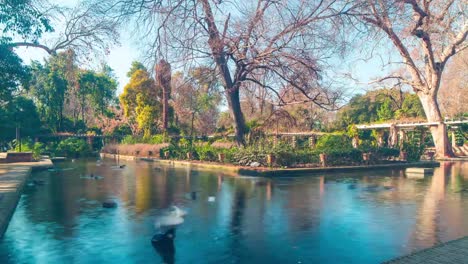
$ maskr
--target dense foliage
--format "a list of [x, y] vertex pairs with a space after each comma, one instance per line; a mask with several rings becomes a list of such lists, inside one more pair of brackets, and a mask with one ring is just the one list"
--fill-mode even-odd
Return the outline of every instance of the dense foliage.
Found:
[[344, 107], [338, 112], [335, 127], [338, 129], [343, 129], [353, 124], [362, 124], [386, 121], [390, 120], [409, 119], [425, 119], [424, 111], [417, 95], [393, 89], [381, 89], [379, 90], [372, 91], [362, 95], [357, 95], [352, 98], [345, 107]]

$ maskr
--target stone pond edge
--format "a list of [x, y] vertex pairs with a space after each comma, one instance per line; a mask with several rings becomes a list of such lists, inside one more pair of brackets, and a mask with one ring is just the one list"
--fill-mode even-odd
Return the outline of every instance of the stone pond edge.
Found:
[[259, 168], [244, 167], [227, 164], [217, 163], [212, 163], [196, 161], [168, 160], [149, 157], [138, 157], [134, 156], [104, 153], [100, 153], [100, 157], [122, 161], [129, 160], [137, 160], [155, 162], [163, 164], [181, 167], [185, 167], [190, 166], [198, 169], [222, 171], [224, 173], [247, 176], [264, 177], [274, 177], [297, 176], [307, 174], [314, 174], [332, 172], [338, 172], [361, 171], [377, 169], [384, 169], [393, 168], [398, 169], [412, 167], [424, 167], [428, 168], [439, 167], [440, 163], [436, 161], [403, 162], [391, 164], [365, 165], [353, 166], [320, 167], [312, 168], [267, 168], [263, 167]]
[[1, 164], [1, 167], [7, 170], [6, 174], [0, 175], [0, 184], [5, 183], [9, 185], [12, 191], [4, 193], [0, 193], [3, 196], [0, 200], [0, 239], [2, 238], [8, 227], [8, 225], [13, 215], [24, 189], [25, 183], [29, 178], [32, 171], [47, 169], [53, 167], [53, 162], [49, 159], [44, 159], [37, 162], [25, 162]]

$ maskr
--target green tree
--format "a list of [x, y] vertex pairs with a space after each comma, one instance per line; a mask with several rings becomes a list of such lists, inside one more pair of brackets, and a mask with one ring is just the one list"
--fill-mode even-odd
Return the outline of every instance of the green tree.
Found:
[[141, 63], [137, 61], [133, 61], [131, 65], [130, 69], [127, 73], [127, 77], [131, 78], [132, 74], [139, 70], [148, 71], [146, 67]]
[[36, 107], [34, 103], [31, 99], [22, 96], [18, 96], [13, 98], [10, 102], [0, 107], [0, 142], [8, 142], [15, 138], [16, 131], [16, 127], [20, 128], [21, 137], [33, 137], [39, 133], [41, 125], [39, 115]]
[[50, 22], [46, 15], [38, 10], [37, 6], [35, 6], [36, 2], [29, 0], [2, 0], [0, 6], [0, 25], [3, 34], [0, 38], [0, 42], [3, 43], [11, 41], [11, 36], [19, 36], [24, 39], [28, 39], [35, 41], [45, 32], [49, 32], [53, 30], [49, 23]]
[[42, 65], [37, 62], [33, 62], [31, 66], [32, 70], [32, 79], [29, 87], [31, 95], [35, 98], [39, 111], [42, 120], [50, 130], [56, 132], [61, 131], [64, 117], [64, 104], [68, 86], [66, 75], [68, 57], [67, 53], [59, 53], [58, 55], [52, 57]]
[[147, 104], [146, 103], [143, 94], [138, 94], [137, 97], [137, 106], [135, 110], [136, 114], [136, 120], [140, 129], [143, 130], [143, 134], [145, 138], [149, 138], [153, 133], [155, 128], [154, 123], [157, 118], [157, 112], [155, 108]]
[[29, 77], [29, 71], [28, 67], [24, 66], [21, 59], [10, 49], [5, 45], [0, 44], [0, 104], [4, 104], [12, 99], [13, 94], [21, 84], [25, 84]]
[[412, 118], [424, 118], [424, 112], [417, 96], [417, 95], [399, 90], [393, 89], [378, 89], [380, 90], [371, 91], [363, 95], [357, 95], [352, 98], [347, 105], [340, 110], [337, 115], [336, 127], [340, 129], [344, 129], [350, 125], [355, 124], [371, 123], [378, 121], [385, 121], [393, 119]]
[[[160, 96], [160, 92], [157, 88], [154, 81], [148, 72], [139, 68], [131, 75], [129, 83], [124, 88], [123, 93], [119, 96], [120, 102], [124, 111], [124, 116], [129, 119], [129, 123], [137, 123], [139, 130], [144, 130], [147, 134], [155, 131], [146, 129], [151, 122], [152, 127], [157, 127], [157, 121], [155, 118], [161, 111], [161, 104], [159, 100]], [[142, 117], [149, 113], [150, 117]]]
[[397, 118], [411, 118], [420, 117], [425, 118], [425, 115], [424, 110], [420, 101], [417, 95], [415, 94], [408, 94], [405, 98], [403, 102], [402, 107], [401, 109], [397, 110], [396, 115]]
[[8, 102], [12, 99], [12, 93], [16, 91], [20, 84], [25, 84], [29, 76], [28, 71], [28, 67], [24, 66], [21, 60], [9, 45], [14, 37], [35, 41], [45, 32], [52, 31], [48, 18], [43, 14], [37, 10], [36, 6], [34, 6], [35, 2], [28, 0], [3, 0], [0, 5], [0, 28], [2, 32], [0, 39], [0, 104]]
[[380, 121], [384, 121], [391, 120], [393, 117], [393, 112], [390, 105], [390, 102], [387, 98], [379, 108], [377, 111], [378, 120]]
[[87, 105], [92, 109], [94, 113], [91, 113], [95, 116], [98, 114], [104, 114], [109, 106], [113, 101], [116, 89], [117, 89], [117, 84], [116, 80], [112, 77], [112, 71], [105, 67], [102, 72], [97, 72], [89, 70], [82, 71], [78, 75], [79, 90], [79, 94], [82, 116], [82, 120], [85, 120], [84, 116], [84, 112]]
[[377, 111], [380, 107], [380, 103], [377, 103], [370, 98], [364, 95], [356, 95], [351, 99], [349, 103], [338, 112], [337, 119], [337, 126], [342, 129], [346, 129], [350, 125], [354, 124], [369, 123], [377, 121], [378, 119]]

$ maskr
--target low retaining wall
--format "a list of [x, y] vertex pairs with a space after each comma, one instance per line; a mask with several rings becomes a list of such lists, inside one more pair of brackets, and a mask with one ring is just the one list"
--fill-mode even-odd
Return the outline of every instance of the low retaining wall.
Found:
[[32, 152], [9, 152], [5, 153], [1, 153], [3, 154], [0, 159], [0, 163], [6, 163], [25, 162], [32, 162], [33, 160]]
[[438, 167], [441, 163], [434, 161], [426, 161], [406, 163], [404, 162], [398, 162], [391, 164], [370, 165], [354, 166], [325, 167], [309, 168], [288, 168], [284, 169], [280, 168], [270, 168], [262, 167], [258, 168], [237, 166], [228, 164], [218, 163], [212, 163], [197, 161], [190, 161], [168, 160], [159, 159], [148, 157], [143, 157], [125, 156], [114, 154], [101, 153], [101, 158], [107, 158], [125, 160], [142, 160], [161, 163], [162, 164], [181, 167], [186, 167], [188, 166], [211, 171], [215, 170], [234, 175], [269, 177], [298, 176], [308, 174], [313, 174], [331, 172], [342, 172], [357, 171], [377, 169], [385, 169], [394, 168], [401, 169], [411, 167]]
[[38, 162], [25, 162], [5, 164], [0, 164], [0, 239], [6, 231], [9, 222], [16, 208], [24, 188], [24, 186], [30, 175], [33, 170], [47, 169], [54, 166], [50, 160], [43, 160]]

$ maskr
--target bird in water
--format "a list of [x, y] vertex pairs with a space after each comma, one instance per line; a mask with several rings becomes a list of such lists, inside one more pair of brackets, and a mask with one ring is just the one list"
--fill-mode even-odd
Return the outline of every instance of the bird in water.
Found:
[[155, 228], [160, 229], [170, 229], [174, 227], [183, 223], [184, 222], [184, 218], [183, 218], [186, 214], [186, 212], [178, 207], [176, 206], [172, 206], [169, 210], [165, 212], [161, 215], [156, 218], [155, 223]]
[[151, 242], [153, 246], [156, 251], [161, 257], [164, 263], [172, 264], [175, 263], [175, 248], [174, 244], [175, 234], [176, 227], [184, 222], [183, 216], [187, 215], [186, 211], [185, 211], [176, 206], [172, 206], [171, 208], [156, 218], [155, 225], [158, 233], [152, 237]]

